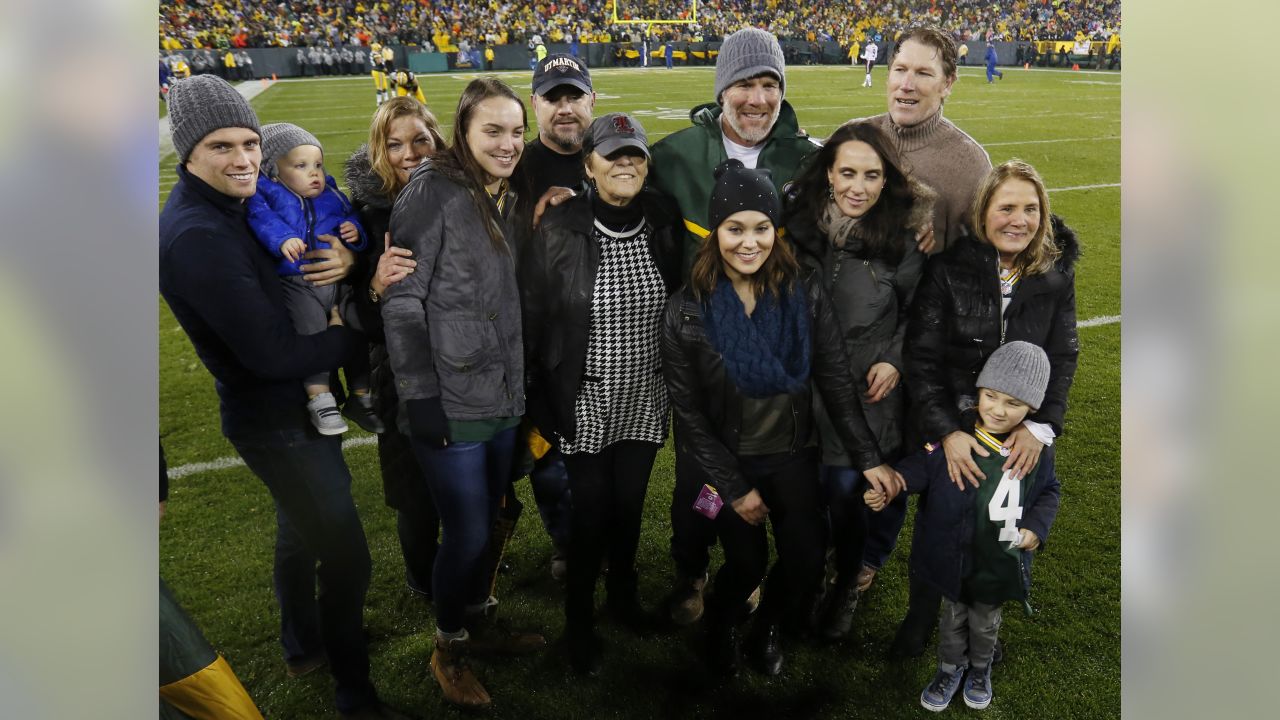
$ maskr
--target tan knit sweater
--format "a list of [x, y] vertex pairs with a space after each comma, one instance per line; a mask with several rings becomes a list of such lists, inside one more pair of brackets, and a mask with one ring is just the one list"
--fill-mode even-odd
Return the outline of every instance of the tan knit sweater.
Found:
[[975, 140], [944, 117], [941, 111], [916, 126], [904, 127], [895, 124], [887, 113], [867, 118], [888, 135], [897, 139], [897, 147], [914, 179], [933, 188], [938, 196], [934, 209], [935, 253], [942, 251], [964, 233], [963, 228], [969, 226], [970, 206], [979, 187], [992, 166], [989, 155]]

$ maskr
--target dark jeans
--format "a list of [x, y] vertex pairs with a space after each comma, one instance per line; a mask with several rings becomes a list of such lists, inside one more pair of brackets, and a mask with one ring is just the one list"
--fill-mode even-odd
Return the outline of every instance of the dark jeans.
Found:
[[[758, 491], [769, 510], [768, 517], [775, 537], [777, 560], [768, 577], [759, 611], [760, 620], [769, 623], [783, 621], [797, 625], [805, 618], [804, 609], [822, 570], [823, 531], [820, 510], [817, 453], [815, 449], [807, 449], [800, 452], [758, 456], [738, 456], [739, 467], [750, 486]], [[768, 535], [765, 525], [751, 526], [726, 502], [714, 522], [724, 551], [725, 562], [716, 576], [711, 605], [717, 616], [736, 622], [749, 596], [765, 577], [769, 556]]]
[[830, 530], [831, 544], [835, 553], [835, 566], [840, 583], [855, 580], [863, 561], [863, 550], [867, 539], [868, 511], [862, 496], [867, 486], [861, 472], [849, 467], [824, 465], [821, 472], [822, 488]]
[[710, 548], [716, 541], [716, 527], [713, 522], [692, 508], [707, 478], [694, 459], [676, 450], [675, 482], [670, 512], [672, 528], [671, 552], [678, 574], [686, 578], [700, 578], [707, 570], [710, 560]]
[[903, 492], [898, 495], [884, 508], [879, 512], [868, 512], [866, 538], [862, 554], [863, 563], [878, 570], [883, 567], [895, 548], [907, 514], [908, 493]]
[[433, 448], [413, 439], [413, 449], [424, 471], [443, 529], [443, 535], [433, 569], [432, 578], [438, 629], [446, 634], [463, 630], [466, 605], [483, 602], [488, 596], [488, 574], [484, 568], [489, 536], [508, 484], [516, 431], [512, 428], [499, 433], [487, 442], [454, 442], [444, 448]]
[[535, 462], [530, 477], [531, 488], [545, 529], [557, 549], [568, 548], [570, 539], [572, 493], [564, 459], [557, 449], [552, 448], [541, 458]]
[[440, 523], [423, 470], [415, 458], [409, 438], [397, 431], [394, 415], [383, 417], [388, 429], [378, 436], [378, 455], [388, 504], [397, 510], [397, 534], [405, 564], [407, 585], [414, 591], [432, 594], [432, 573], [437, 552]]
[[635, 596], [637, 585], [635, 562], [640, 532], [644, 501], [654, 460], [660, 445], [653, 443], [622, 440], [595, 454], [581, 453], [563, 456], [574, 501], [572, 507], [566, 595], [566, 618], [569, 623], [590, 624], [594, 613], [594, 591], [603, 558], [608, 557], [610, 565], [605, 587], [611, 600], [619, 601]]
[[363, 606], [370, 579], [371, 561], [365, 536], [350, 490], [352, 480], [344, 459], [339, 437], [324, 437], [300, 429], [247, 440], [231, 440], [251, 471], [265, 483], [275, 502], [278, 523], [274, 577], [275, 590], [281, 608], [282, 640], [287, 663], [324, 650], [337, 686], [336, 702], [340, 710], [351, 710], [376, 702], [376, 694], [369, 678], [369, 662], [363, 625]]

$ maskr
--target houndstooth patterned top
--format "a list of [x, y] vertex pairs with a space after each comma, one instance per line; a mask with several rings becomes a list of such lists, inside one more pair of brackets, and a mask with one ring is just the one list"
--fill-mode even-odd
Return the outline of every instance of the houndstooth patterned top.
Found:
[[659, 343], [663, 309], [666, 302], [665, 285], [648, 249], [650, 229], [644, 222], [621, 232], [610, 230], [597, 219], [592, 238], [601, 245], [601, 259], [593, 293], [588, 344], [583, 379], [575, 404], [576, 437], [573, 443], [561, 441], [562, 453], [597, 453], [615, 442], [626, 440], [660, 443], [665, 439], [668, 399], [661, 371]]

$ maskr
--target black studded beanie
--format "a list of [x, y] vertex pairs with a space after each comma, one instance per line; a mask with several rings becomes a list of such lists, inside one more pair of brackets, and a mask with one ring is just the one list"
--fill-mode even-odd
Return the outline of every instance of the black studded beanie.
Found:
[[261, 130], [262, 146], [262, 168], [271, 178], [276, 176], [276, 162], [293, 149], [301, 145], [312, 145], [319, 148], [323, 154], [323, 147], [314, 135], [296, 125], [289, 123], [273, 123], [262, 126]]
[[186, 163], [192, 151], [206, 135], [223, 128], [232, 127], [243, 127], [261, 134], [258, 118], [249, 102], [234, 88], [224, 80], [214, 75], [204, 74], [180, 80], [173, 84], [168, 95], [168, 115], [171, 137], [176, 152], [182, 163]]
[[976, 386], [1001, 392], [1025, 403], [1033, 409], [1037, 409], [1042, 405], [1050, 374], [1050, 363], [1044, 350], [1034, 344], [1023, 341], [1012, 341], [997, 348], [988, 359], [977, 379]]
[[785, 97], [785, 57], [777, 39], [769, 32], [756, 28], [744, 28], [727, 36], [720, 47], [715, 66], [715, 98], [718, 103], [725, 89], [737, 82], [767, 73], [773, 74], [778, 78], [783, 96]]
[[781, 215], [781, 204], [768, 169], [747, 169], [739, 159], [729, 159], [719, 165], [714, 171], [716, 182], [709, 204], [709, 228], [713, 233], [725, 219], [737, 212], [748, 210], [758, 211], [768, 216], [775, 226], [779, 226]]

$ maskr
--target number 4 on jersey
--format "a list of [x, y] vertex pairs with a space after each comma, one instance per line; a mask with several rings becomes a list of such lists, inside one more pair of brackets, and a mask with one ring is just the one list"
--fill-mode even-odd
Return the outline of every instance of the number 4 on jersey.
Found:
[[1021, 538], [1016, 523], [1022, 517], [1023, 509], [1021, 502], [1021, 481], [1013, 477], [1012, 471], [1006, 471], [998, 484], [988, 505], [989, 517], [993, 523], [1003, 523], [998, 539], [1003, 542], [1016, 542]]

